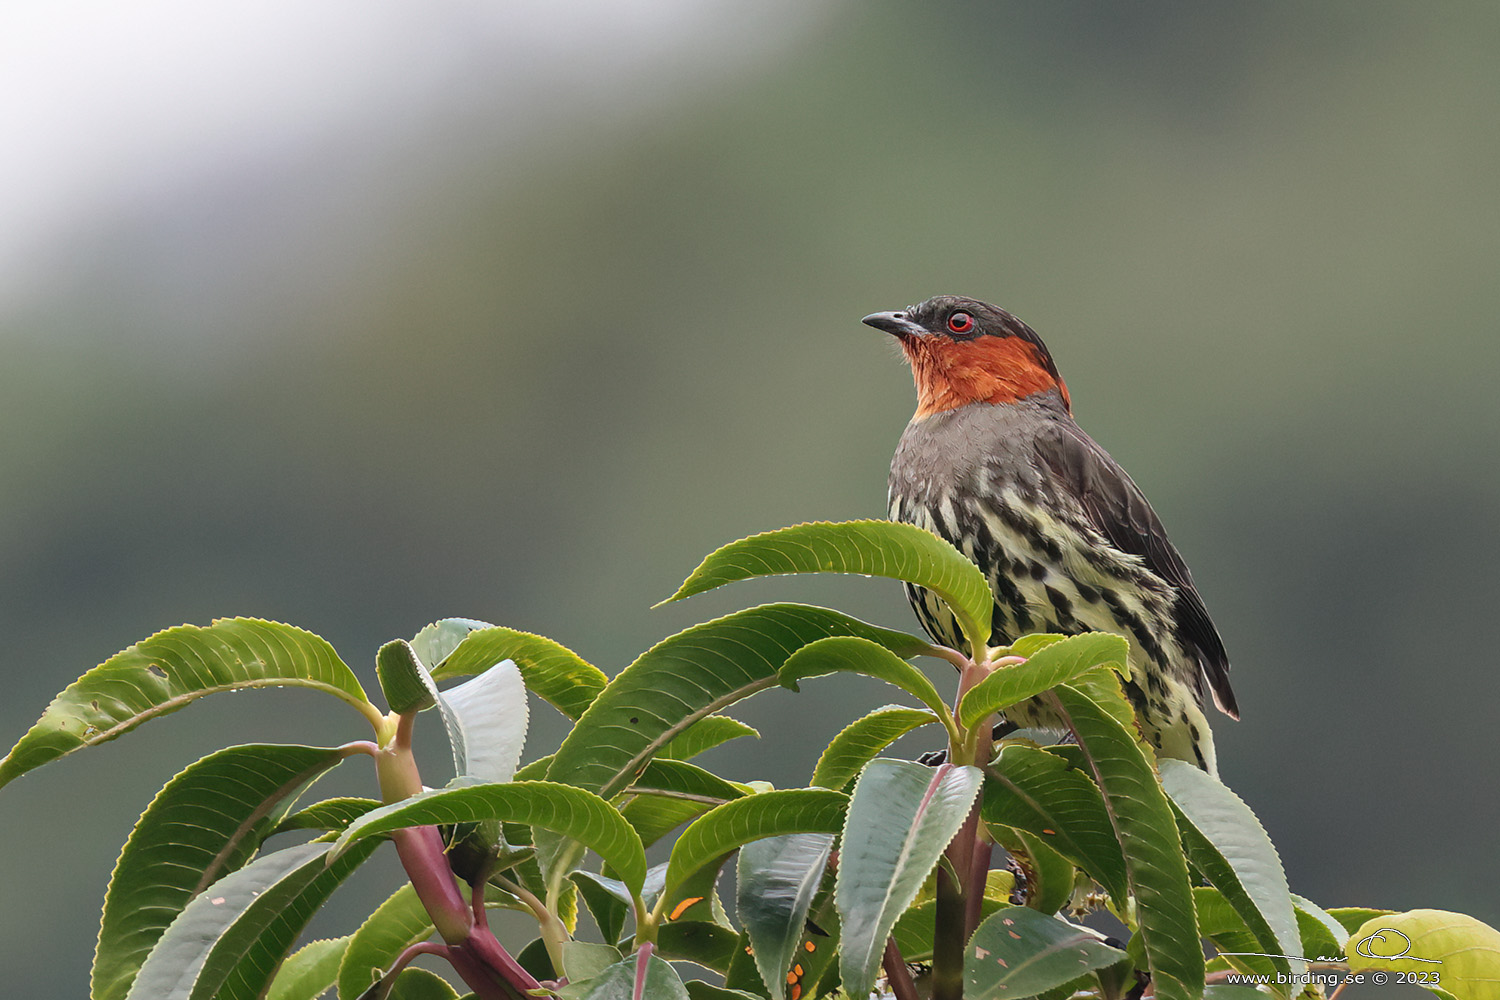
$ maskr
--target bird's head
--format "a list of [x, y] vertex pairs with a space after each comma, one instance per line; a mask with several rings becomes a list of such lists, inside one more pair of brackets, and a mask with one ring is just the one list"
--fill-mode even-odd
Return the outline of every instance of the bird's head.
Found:
[[1002, 404], [1056, 389], [1064, 406], [1070, 408], [1069, 394], [1044, 343], [1029, 326], [998, 306], [966, 297], [942, 295], [895, 312], [878, 312], [865, 317], [861, 322], [896, 336], [913, 373], [918, 395], [917, 419], [977, 402]]

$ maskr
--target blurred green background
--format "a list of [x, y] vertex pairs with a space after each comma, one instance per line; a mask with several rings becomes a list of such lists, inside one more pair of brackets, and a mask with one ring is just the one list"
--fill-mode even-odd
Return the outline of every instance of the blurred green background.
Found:
[[[1244, 721], [1217, 726], [1222, 775], [1257, 811], [1280, 848], [1295, 890], [1323, 904], [1455, 908], [1500, 924], [1497, 773], [1500, 373], [1499, 7], [1490, 2], [1030, 3], [826, 3], [659, 0], [630, 4], [96, 3], [73, 0], [0, 12], [0, 120], [8, 136], [0, 208], [0, 609], [6, 644], [0, 736], [12, 743], [77, 674], [159, 628], [234, 614], [283, 619], [327, 636], [370, 685], [375, 647], [441, 616], [465, 615], [551, 635], [613, 674], [656, 639], [696, 621], [764, 599], [814, 600], [893, 627], [915, 628], [896, 584], [858, 579], [766, 580], [652, 611], [708, 550], [737, 536], [802, 520], [881, 515], [888, 459], [914, 400], [893, 346], [857, 320], [944, 291], [1002, 303], [1046, 337], [1073, 393], [1077, 417], [1147, 491], [1189, 562], [1230, 650]], [[312, 693], [263, 692], [208, 700], [105, 747], [65, 759], [0, 791], [0, 925], [7, 996], [84, 996], [96, 914], [117, 849], [156, 788], [192, 759], [231, 741], [343, 742], [368, 732], [355, 712]], [[804, 784], [820, 743], [888, 692], [832, 678], [748, 702], [740, 713], [766, 735], [707, 759], [733, 778]], [[337, 934], [396, 884], [390, 865], [342, 891], [318, 928]], [[562, 730], [541, 705], [528, 756], [549, 752]], [[373, 789], [355, 761], [327, 789]], [[429, 723], [435, 784], [446, 749]]]

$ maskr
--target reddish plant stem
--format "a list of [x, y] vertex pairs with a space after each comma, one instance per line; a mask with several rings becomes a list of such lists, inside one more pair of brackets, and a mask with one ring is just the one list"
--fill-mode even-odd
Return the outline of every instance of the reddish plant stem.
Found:
[[[983, 912], [983, 905], [993, 846], [988, 837], [977, 835], [972, 855], [965, 901], [964, 940], [967, 942], [979, 925]], [[977, 803], [974, 811], [978, 811]]]
[[919, 996], [904, 959], [893, 937], [888, 937], [882, 959], [882, 963], [889, 987], [897, 1000], [920, 1000]]
[[[447, 956], [455, 969], [481, 1000], [510, 1000], [522, 997], [525, 990], [540, 989], [540, 984], [506, 952], [488, 928], [483, 915], [483, 895], [478, 892], [472, 906], [463, 896], [447, 859], [439, 830], [432, 825], [393, 831], [392, 838], [407, 876], [441, 936], [450, 946]], [[410, 749], [415, 713], [400, 715], [394, 739], [375, 756], [382, 797], [386, 803], [397, 802], [421, 792], [423, 786]]]
[[392, 832], [392, 838], [403, 867], [419, 898], [433, 919], [435, 927], [448, 944], [459, 944], [468, 938], [474, 925], [473, 913], [461, 893], [445, 856], [441, 836], [435, 827], [415, 827]]
[[653, 942], [647, 940], [638, 947], [633, 991], [632, 996], [634, 1000], [645, 1000], [645, 985], [649, 968], [649, 961], [655, 946]]
[[498, 978], [493, 970], [484, 962], [476, 957], [463, 945], [449, 948], [448, 958], [454, 969], [480, 1000], [523, 1000], [524, 993]]
[[[471, 906], [475, 929], [482, 931], [489, 931], [487, 913], [484, 900], [487, 881], [483, 877], [471, 883]], [[489, 866], [485, 866], [487, 871]]]
[[973, 663], [968, 657], [958, 650], [946, 646], [934, 645], [927, 650], [928, 655], [946, 660], [951, 663], [961, 672]]
[[435, 955], [446, 959], [450, 957], [450, 946], [424, 941], [409, 946], [401, 952], [381, 978], [385, 980], [395, 978], [417, 955], [428, 954]]
[[[433, 919], [437, 930], [448, 944], [458, 944], [466, 939], [473, 925], [472, 912], [463, 897], [446, 857], [441, 837], [436, 827], [424, 826], [393, 831], [392, 838], [403, 866], [419, 898]], [[423, 787], [411, 750], [411, 742], [415, 713], [400, 716], [396, 736], [389, 746], [382, 748], [376, 758], [377, 772], [383, 800], [387, 803], [398, 802], [421, 792]]]
[[[525, 991], [541, 989], [540, 983], [515, 960], [500, 944], [491, 932], [486, 929], [476, 929], [457, 950], [479, 962], [490, 977], [490, 982], [495, 982], [498, 975], [509, 990], [519, 993]], [[462, 975], [464, 970], [455, 965]]]
[[[966, 875], [965, 896], [965, 914], [963, 938], [967, 943], [980, 922], [992, 852], [992, 845], [988, 830], [981, 821], [980, 814], [983, 801], [983, 785], [966, 822], [966, 829], [971, 823], [973, 831], [969, 841], [968, 868], [958, 870]], [[975, 752], [971, 764], [982, 771], [989, 765], [993, 752], [992, 732], [994, 715], [980, 721], [978, 730], [974, 735]]]
[[936, 905], [934, 935], [932, 1000], [963, 1000], [963, 957], [965, 941], [963, 934], [965, 909], [960, 887], [950, 873], [948, 866], [940, 864], [936, 871]]

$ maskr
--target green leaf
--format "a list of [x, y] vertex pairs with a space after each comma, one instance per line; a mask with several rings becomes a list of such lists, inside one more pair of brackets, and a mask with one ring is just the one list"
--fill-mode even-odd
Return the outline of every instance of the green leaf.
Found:
[[1343, 955], [1348, 938], [1348, 932], [1331, 916], [1315, 904], [1296, 894], [1292, 894], [1291, 898], [1294, 906], [1302, 945], [1302, 954], [1311, 961], [1339, 961]]
[[1128, 882], [1137, 901], [1140, 929], [1158, 1000], [1197, 1000], [1204, 990], [1204, 957], [1199, 943], [1190, 882], [1173, 812], [1153, 767], [1136, 738], [1101, 706], [1067, 684], [1049, 694], [1079, 739], [1101, 791], [1125, 859]]
[[825, 522], [808, 523], [754, 535], [735, 541], [711, 553], [669, 599], [673, 602], [732, 582], [761, 576], [806, 573], [845, 573], [892, 578], [923, 587], [937, 595], [953, 612], [974, 650], [983, 650], [990, 636], [993, 595], [984, 574], [948, 542], [917, 526], [881, 520], [864, 520], [835, 523]]
[[803, 939], [805, 922], [814, 897], [820, 886], [834, 840], [833, 834], [794, 834], [751, 842], [741, 847], [737, 868], [736, 914], [749, 938], [758, 970], [774, 1000], [783, 999], [786, 975]]
[[471, 619], [457, 618], [448, 618], [431, 623], [419, 631], [410, 641], [413, 650], [429, 674], [458, 647], [462, 641], [475, 631], [495, 627], [491, 624]]
[[563, 942], [562, 952], [563, 974], [572, 981], [582, 981], [597, 977], [612, 965], [620, 962], [622, 957], [618, 949], [610, 945], [576, 941]]
[[358, 997], [381, 977], [407, 947], [426, 940], [433, 935], [434, 923], [409, 882], [402, 886], [378, 906], [351, 937], [338, 970], [338, 993], [340, 997]]
[[717, 884], [721, 874], [722, 862], [721, 858], [718, 863], [712, 863], [700, 867], [674, 886], [669, 895], [664, 882], [671, 866], [669, 861], [662, 873], [662, 890], [657, 896], [653, 912], [659, 914], [663, 925], [671, 923], [716, 922], [727, 929], [732, 926], [719, 898]]
[[1097, 705], [1123, 728], [1132, 733], [1138, 731], [1139, 725], [1134, 711], [1125, 694], [1120, 674], [1113, 669], [1106, 667], [1098, 667], [1085, 671], [1067, 685], [1081, 693]]
[[552, 755], [547, 755], [527, 763], [517, 770], [512, 780], [544, 780], [547, 772], [551, 765]]
[[1000, 655], [1012, 655], [1029, 658], [1047, 646], [1067, 638], [1065, 634], [1049, 633], [1033, 633], [1021, 637], [1009, 646], [1003, 647]]
[[682, 885], [703, 867], [723, 860], [732, 851], [752, 841], [795, 833], [836, 833], [840, 828], [849, 799], [840, 792], [824, 789], [789, 789], [765, 792], [728, 802], [709, 811], [687, 827], [674, 845], [668, 863], [665, 897], [671, 899]]
[[1099, 666], [1110, 666], [1128, 676], [1128, 644], [1124, 638], [1109, 633], [1093, 632], [1071, 636], [1046, 645], [1035, 652], [1023, 663], [1001, 666], [967, 692], [959, 706], [958, 715], [960, 725], [969, 730], [991, 714], [1034, 697], [1060, 684], [1070, 682], [1089, 669]]
[[814, 786], [843, 790], [854, 780], [866, 764], [902, 736], [924, 725], [939, 722], [939, 718], [927, 710], [888, 705], [877, 709], [852, 723], [834, 737], [820, 757], [810, 782]]
[[[932, 958], [937, 906], [934, 898], [913, 904], [905, 910], [892, 929], [892, 934], [903, 957], [909, 962], [928, 962]], [[996, 899], [987, 894], [981, 905], [981, 920], [1010, 904], [1008, 899]]]
[[989, 768], [981, 813], [986, 823], [1011, 827], [1037, 837], [1099, 881], [1122, 909], [1127, 905], [1128, 885], [1124, 859], [1100, 790], [1089, 776], [1071, 767], [1061, 755], [1032, 747], [1013, 744], [1003, 747], [996, 762]]
[[271, 686], [299, 686], [324, 691], [352, 705], [374, 723], [380, 717], [353, 674], [324, 639], [291, 626], [254, 619], [218, 619], [210, 627], [182, 626], [162, 631], [122, 651], [78, 679], [54, 699], [40, 719], [0, 763], [0, 787], [28, 771], [74, 751], [113, 740], [149, 720], [176, 711], [199, 698], [219, 692]]
[[504, 660], [512, 660], [519, 669], [528, 689], [547, 701], [570, 719], [578, 719], [607, 684], [607, 679], [603, 672], [557, 642], [542, 636], [503, 627], [490, 627], [471, 632], [431, 673], [436, 681], [484, 672]]
[[360, 797], [335, 797], [315, 803], [288, 816], [273, 829], [270, 835], [291, 831], [308, 829], [328, 831], [341, 830], [361, 815], [383, 805], [379, 800]]
[[856, 636], [837, 636], [811, 642], [792, 654], [780, 671], [780, 684], [794, 691], [800, 690], [797, 683], [803, 679], [839, 672], [859, 673], [882, 680], [907, 692], [927, 706], [938, 718], [951, 728], [951, 713], [930, 679], [920, 670], [878, 643]]
[[696, 818], [714, 807], [747, 794], [745, 788], [726, 781], [707, 771], [682, 761], [652, 760], [628, 789], [635, 796], [621, 807], [621, 811], [648, 847], [673, 829]]
[[[748, 936], [741, 933], [724, 979], [724, 988], [748, 992], [762, 1000], [769, 1000], [770, 993], [762, 981], [751, 954]], [[815, 976], [810, 982], [818, 983]]]
[[760, 1000], [757, 994], [716, 986], [700, 980], [693, 980], [685, 984], [690, 1000]]
[[1500, 931], [1468, 915], [1432, 909], [1419, 909], [1398, 913], [1375, 916], [1350, 934], [1347, 963], [1352, 972], [1377, 970], [1418, 975], [1440, 973], [1440, 988], [1460, 1000], [1497, 1000], [1500, 996]]
[[[395, 713], [408, 714], [438, 706], [453, 754], [456, 775], [489, 782], [506, 782], [514, 776], [526, 738], [529, 711], [522, 677], [513, 660], [503, 660], [462, 684], [440, 693], [415, 647], [401, 639], [383, 645], [377, 655], [377, 670], [385, 697]], [[427, 641], [429, 655], [443, 651], [456, 637], [445, 630], [433, 634]]]
[[710, 715], [702, 718], [672, 739], [656, 754], [661, 759], [689, 760], [706, 751], [731, 740], [746, 736], [760, 737], [759, 731], [736, 719], [719, 715]]
[[673, 830], [699, 817], [714, 807], [713, 803], [695, 799], [642, 795], [631, 798], [621, 806], [620, 811], [641, 838], [643, 845], [649, 848]]
[[632, 794], [661, 796], [694, 799], [714, 806], [747, 795], [745, 788], [721, 778], [711, 772], [684, 761], [672, 760], [652, 760], [626, 790]]
[[[615, 944], [621, 940], [632, 903], [630, 891], [623, 882], [587, 871], [574, 871], [568, 876], [576, 886], [606, 943]], [[650, 887], [650, 876], [648, 872], [647, 891], [642, 893], [644, 898]], [[654, 899], [646, 898], [646, 905], [650, 906]], [[663, 876], [665, 867], [658, 866]], [[656, 887], [658, 895], [661, 887], [659, 883]]]
[[[1293, 892], [1292, 903], [1298, 910], [1298, 927], [1302, 932], [1302, 954], [1307, 955], [1309, 961], [1325, 957], [1334, 960], [1344, 954], [1344, 947], [1349, 941], [1349, 932], [1325, 909]], [[1315, 930], [1310, 924], [1316, 925], [1323, 930]]]
[[587, 983], [587, 990], [582, 995], [583, 1000], [690, 1000], [687, 990], [671, 966], [665, 960], [639, 952], [604, 970], [601, 975]]
[[1367, 922], [1376, 917], [1393, 913], [1397, 911], [1363, 907], [1328, 908], [1327, 913], [1350, 933], [1357, 930]]
[[856, 783], [843, 829], [836, 881], [835, 898], [842, 925], [840, 972], [845, 989], [853, 996], [865, 997], [872, 987], [887, 937], [900, 914], [908, 907], [967, 816], [980, 789], [982, 774], [977, 768], [944, 764], [934, 769], [913, 762], [877, 759], [867, 766]]
[[688, 629], [653, 646], [615, 677], [579, 720], [554, 757], [548, 776], [550, 780], [584, 788], [610, 798], [622, 789], [656, 751], [697, 720], [777, 683], [777, 671], [798, 648], [831, 635], [858, 635], [875, 641], [901, 655], [914, 655], [928, 645], [912, 636], [872, 626], [828, 609], [796, 604], [771, 604], [745, 610]]
[[1039, 836], [1022, 831], [1016, 831], [1028, 874], [1027, 887], [1027, 906], [1047, 915], [1056, 914], [1069, 901], [1074, 887], [1076, 870], [1072, 862], [1053, 849]]
[[1287, 881], [1276, 848], [1249, 807], [1215, 777], [1186, 762], [1164, 758], [1157, 763], [1162, 787], [1172, 801], [1188, 857], [1236, 910], [1260, 943], [1260, 950], [1271, 956], [1278, 971], [1296, 976], [1306, 971], [1305, 961], [1289, 961], [1285, 956], [1301, 957], [1301, 939]]
[[381, 646], [376, 655], [377, 676], [384, 696], [390, 709], [397, 714], [407, 714], [428, 709], [436, 703], [436, 688], [409, 642], [403, 640], [393, 640]]
[[[1107, 974], [1110, 966], [1095, 973], [1087, 974], [1039, 995], [1037, 1000], [1069, 1000], [1081, 993], [1088, 997], [1097, 996], [1101, 985], [1097, 976]], [[1120, 993], [1127, 992], [1121, 989]]]
[[266, 1000], [314, 1000], [324, 994], [335, 981], [341, 960], [350, 938], [346, 937], [313, 941], [289, 956], [276, 973]]
[[[424, 792], [365, 814], [345, 830], [335, 845], [335, 855], [367, 837], [406, 827], [496, 820], [524, 824], [560, 833], [594, 850], [613, 867], [625, 883], [638, 893], [646, 873], [644, 850], [637, 834], [609, 803], [583, 789], [542, 781], [468, 785]], [[547, 872], [548, 886], [557, 885], [565, 873]]]
[[[543, 981], [557, 978], [561, 973], [553, 967], [548, 951], [546, 942], [539, 937], [533, 939], [515, 954], [516, 962], [537, 980]], [[582, 991], [574, 990], [575, 994]]]
[[456, 990], [448, 982], [438, 975], [426, 969], [411, 967], [403, 970], [397, 977], [387, 1000], [457, 1000], [458, 996]]
[[657, 947], [659, 956], [674, 961], [689, 961], [724, 975], [738, 948], [741, 935], [730, 929], [706, 920], [680, 920], [664, 924], [658, 931]]
[[514, 662], [507, 659], [466, 682], [440, 693], [438, 699], [454, 756], [456, 774], [489, 782], [508, 782], [514, 777], [527, 736], [529, 711], [523, 679]]
[[[1193, 888], [1196, 916], [1200, 935], [1211, 941], [1219, 953], [1215, 961], [1250, 975], [1270, 977], [1271, 983], [1280, 972], [1273, 959], [1262, 953], [1262, 947], [1239, 913], [1224, 897], [1218, 889], [1210, 886]], [[1277, 985], [1272, 987], [1274, 994], [1284, 997], [1290, 995], [1287, 986]]]
[[140, 969], [127, 996], [131, 1000], [250, 1000], [260, 997], [298, 934], [335, 888], [365, 860], [378, 843], [371, 840], [330, 864], [328, 844], [305, 844], [267, 855], [222, 879], [192, 901], [172, 922]]
[[248, 745], [224, 749], [199, 760], [169, 781], [141, 816], [120, 854], [107, 893], [92, 973], [92, 1000], [116, 1000], [125, 996], [143, 962], [170, 923], [202, 889], [246, 864], [305, 787], [347, 756], [339, 750], [285, 745]]
[[965, 950], [964, 979], [966, 1000], [996, 1000], [1000, 998], [1034, 996], [1078, 978], [1080, 974], [1111, 965], [1127, 956], [1125, 952], [1104, 944], [1099, 933], [1026, 907], [1007, 907], [990, 916], [977, 928]]

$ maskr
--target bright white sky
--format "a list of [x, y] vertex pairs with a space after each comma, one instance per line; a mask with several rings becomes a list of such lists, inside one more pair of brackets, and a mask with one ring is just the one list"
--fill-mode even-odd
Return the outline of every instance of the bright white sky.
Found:
[[0, 308], [33, 295], [59, 260], [120, 214], [143, 209], [241, 161], [297, 162], [299, 150], [316, 148], [318, 157], [365, 158], [409, 142], [434, 115], [478, 116], [495, 135], [510, 141], [541, 122], [554, 129], [570, 115], [655, 99], [752, 63], [794, 37], [831, 4], [789, 0], [747, 3], [723, 0], [131, 0], [11, 0], [0, 7]]

